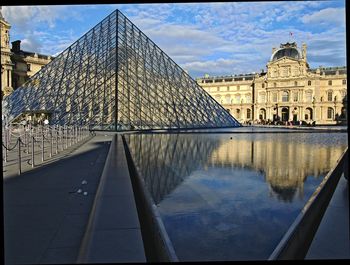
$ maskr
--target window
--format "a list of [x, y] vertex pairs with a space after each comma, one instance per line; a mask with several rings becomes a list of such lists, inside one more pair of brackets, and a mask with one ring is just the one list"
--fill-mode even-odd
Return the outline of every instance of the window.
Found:
[[346, 79], [342, 80], [342, 84], [345, 85], [346, 85], [346, 80], [344, 80]]
[[327, 94], [328, 101], [332, 101], [333, 96], [332, 91], [328, 91]]
[[230, 95], [226, 95], [225, 100], [226, 100], [226, 104], [230, 104], [231, 103], [231, 99]]
[[282, 92], [282, 102], [288, 102], [289, 100], [289, 93], [287, 91], [283, 91], [285, 92]]
[[298, 92], [294, 92], [293, 95], [293, 101], [296, 102], [298, 101]]
[[298, 86], [298, 84], [296, 80], [294, 83], [294, 86]]
[[246, 102], [249, 103], [251, 102], [251, 94], [247, 94], [246, 97]]
[[262, 88], [265, 88], [265, 84], [263, 82], [262, 84]]
[[220, 90], [220, 88], [218, 86], [217, 89], [218, 93]]
[[259, 93], [259, 101], [260, 103], [264, 103], [265, 101], [265, 93]]
[[240, 85], [237, 85], [237, 91], [241, 90], [240, 89]]
[[308, 83], [308, 86], [311, 86], [311, 81], [309, 79]]
[[237, 118], [240, 118], [240, 109], [236, 109], [236, 112]]
[[328, 119], [332, 119], [333, 121], [334, 117], [334, 112], [333, 108], [329, 107], [328, 106], [327, 113], [327, 117]]
[[306, 101], [308, 102], [312, 102], [312, 91], [306, 91]]
[[329, 86], [333, 85], [332, 84], [332, 80], [329, 80], [328, 83]]
[[31, 65], [29, 64], [27, 64], [27, 71], [31, 71]]
[[236, 103], [240, 103], [240, 98], [241, 98], [240, 94], [236, 94], [235, 97], [235, 99]]
[[229, 85], [228, 87], [227, 85], [227, 91], [231, 90], [230, 89]]
[[251, 110], [249, 109], [247, 109], [247, 116], [246, 114], [247, 119], [251, 119]]
[[277, 85], [278, 84], [274, 83], [274, 87], [277, 87]]
[[273, 93], [273, 102], [277, 102], [277, 93]]

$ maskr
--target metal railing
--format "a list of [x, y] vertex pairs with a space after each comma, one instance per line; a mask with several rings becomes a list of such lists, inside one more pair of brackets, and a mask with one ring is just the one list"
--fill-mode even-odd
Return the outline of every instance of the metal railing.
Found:
[[345, 179], [348, 179], [348, 148], [346, 148], [335, 167], [327, 174], [310, 198], [300, 213], [271, 255], [270, 255], [269, 260], [300, 260], [304, 259], [307, 253], [321, 221], [336, 188], [340, 178], [344, 174]]
[[[29, 163], [33, 169], [38, 164], [36, 162], [36, 157], [41, 151], [41, 162], [44, 162], [47, 158], [47, 154], [45, 157], [45, 153], [48, 153], [49, 158], [50, 158], [88, 138], [91, 134], [91, 132], [87, 126], [82, 127], [76, 126], [60, 126], [56, 125], [50, 126], [46, 125], [33, 127], [20, 125], [16, 125], [2, 126], [2, 137], [3, 159], [4, 165], [8, 165], [9, 163], [15, 161], [18, 165], [18, 175], [22, 174], [22, 165], [27, 159], [22, 159], [29, 156], [30, 154]], [[17, 146], [17, 157], [13, 154]], [[11, 153], [11, 162], [9, 156]]]

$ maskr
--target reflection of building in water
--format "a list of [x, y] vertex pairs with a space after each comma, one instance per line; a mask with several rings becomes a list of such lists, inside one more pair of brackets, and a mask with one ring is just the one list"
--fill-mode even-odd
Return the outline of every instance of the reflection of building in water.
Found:
[[209, 167], [224, 168], [244, 168], [257, 171], [264, 175], [266, 181], [270, 186], [272, 194], [285, 201], [291, 201], [296, 194], [302, 198], [304, 182], [308, 176], [320, 177], [326, 174], [336, 163], [346, 146], [326, 146], [307, 143], [310, 139], [306, 137], [303, 142], [298, 142], [302, 136], [290, 133], [287, 137], [275, 137], [258, 135], [237, 135], [231, 139], [224, 140], [223, 137], [208, 137], [204, 135], [152, 134], [140, 135], [126, 135], [130, 151], [139, 174], [143, 177], [156, 204], [163, 200], [166, 195], [170, 193], [195, 170]]
[[289, 141], [275, 139], [271, 137], [262, 139], [253, 139], [249, 140], [246, 136], [245, 139], [233, 139], [222, 142], [219, 148], [214, 151], [208, 164], [209, 166], [236, 167], [250, 168], [263, 173], [272, 190], [280, 199], [287, 200], [291, 200], [297, 191], [301, 197], [303, 194], [303, 185], [307, 176], [311, 176], [318, 177], [327, 173], [331, 168], [335, 166], [344, 149], [344, 146], [335, 146], [329, 147], [296, 142], [292, 139]]
[[194, 171], [198, 169], [199, 165], [206, 163], [208, 157], [219, 144], [219, 140], [213, 141], [204, 141], [200, 138], [187, 135], [169, 134], [158, 134], [154, 135], [150, 134], [140, 135], [124, 135], [128, 144], [132, 158], [139, 174], [144, 180], [156, 204], [160, 203], [167, 194], [169, 194], [180, 184]]

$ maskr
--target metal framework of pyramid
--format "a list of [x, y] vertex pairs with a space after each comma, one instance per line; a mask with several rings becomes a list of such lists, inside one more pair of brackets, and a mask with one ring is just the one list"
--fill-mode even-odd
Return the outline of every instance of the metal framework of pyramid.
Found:
[[23, 85], [6, 98], [3, 105], [10, 121], [24, 112], [45, 111], [52, 112], [50, 124], [71, 125], [89, 125], [91, 129], [114, 130], [118, 131], [127, 130], [176, 129], [225, 127], [235, 127], [241, 125], [168, 56], [128, 19], [118, 9], [111, 14], [65, 50]]

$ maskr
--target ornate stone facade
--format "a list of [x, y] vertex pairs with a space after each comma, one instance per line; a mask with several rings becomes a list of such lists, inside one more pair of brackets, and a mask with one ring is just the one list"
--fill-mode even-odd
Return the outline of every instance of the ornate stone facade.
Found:
[[9, 44], [10, 38], [10, 31], [11, 25], [3, 18], [0, 8], [1, 44], [1, 98], [8, 95], [12, 93], [12, 91], [19, 87], [23, 84], [32, 76], [39, 71], [43, 67], [54, 59], [50, 56], [34, 53], [32, 52], [22, 51], [20, 45], [21, 41], [19, 40], [12, 42], [12, 49]]
[[200, 85], [220, 103], [238, 120], [243, 123], [250, 122], [264, 123], [269, 121], [273, 122], [304, 121], [311, 124], [330, 124], [345, 123], [347, 120], [346, 101], [347, 103], [347, 76], [346, 67], [337, 67], [310, 69], [306, 58], [307, 48], [306, 44], [302, 44], [302, 51], [299, 50], [296, 43], [281, 44], [279, 49], [273, 48], [270, 60], [267, 64], [267, 72], [262, 72], [258, 74], [252, 74], [217, 77], [211, 77], [207, 76], [197, 79], [198, 84]]
[[11, 52], [9, 44], [10, 32], [11, 25], [4, 19], [1, 13], [1, 8], [0, 10], [0, 22], [1, 48], [1, 88], [2, 94], [6, 95], [10, 94], [13, 90], [12, 83], [12, 76], [13, 64], [11, 60]]

